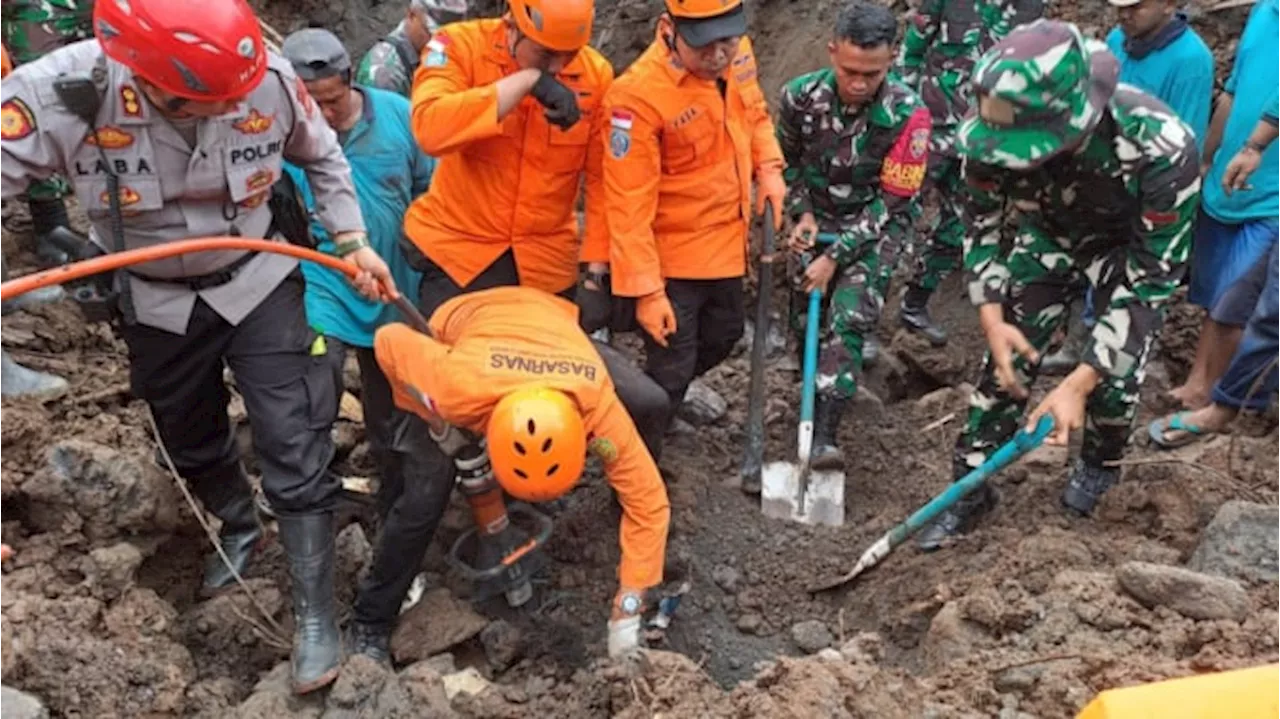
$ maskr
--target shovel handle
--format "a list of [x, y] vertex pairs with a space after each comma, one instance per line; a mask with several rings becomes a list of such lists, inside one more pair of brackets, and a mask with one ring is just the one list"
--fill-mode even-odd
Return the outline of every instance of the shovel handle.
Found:
[[744, 460], [741, 472], [741, 478], [758, 484], [761, 479], [764, 449], [764, 368], [770, 321], [770, 297], [773, 287], [773, 268], [775, 245], [775, 235], [772, 204], [766, 203], [763, 225], [762, 250], [758, 274], [755, 327], [752, 341]]

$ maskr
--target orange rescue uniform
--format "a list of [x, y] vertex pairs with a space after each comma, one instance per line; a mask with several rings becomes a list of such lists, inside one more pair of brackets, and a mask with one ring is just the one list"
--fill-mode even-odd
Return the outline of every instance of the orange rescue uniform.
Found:
[[743, 38], [737, 55], [727, 71], [723, 94], [715, 81], [700, 80], [680, 67], [661, 35], [612, 86], [606, 96], [601, 118], [609, 132], [603, 133], [605, 210], [609, 233], [613, 293], [623, 296], [644, 296], [664, 288], [664, 279], [722, 279], [745, 275], [753, 177], [782, 172], [784, 161], [758, 80], [756, 62], [749, 39]]
[[461, 295], [443, 304], [430, 318], [431, 338], [399, 323], [387, 324], [375, 333], [375, 355], [392, 386], [397, 406], [425, 417], [431, 412], [450, 423], [483, 436], [493, 408], [504, 395], [520, 387], [537, 384], [563, 391], [576, 403], [583, 416], [590, 450], [599, 456], [622, 505], [620, 582], [623, 587], [642, 589], [657, 585], [662, 578], [670, 514], [667, 494], [658, 469], [616, 393], [604, 363], [586, 335], [579, 329], [576, 306], [563, 299], [525, 287], [504, 287]]
[[[507, 26], [501, 18], [449, 24], [429, 42], [415, 76], [412, 94], [412, 129], [421, 149], [439, 159], [429, 191], [411, 204], [403, 224], [407, 237], [457, 284], [464, 287], [510, 248], [523, 284], [556, 293], [575, 285], [579, 262], [608, 262], [608, 242], [602, 214], [601, 145], [597, 108], [613, 78], [612, 66], [594, 49], [584, 46], [555, 78], [577, 93], [582, 119], [566, 131], [547, 122], [542, 105], [528, 95], [503, 119], [498, 120], [496, 81], [520, 70], [507, 45]], [[581, 241], [575, 208], [584, 171], [586, 175], [586, 228]]]

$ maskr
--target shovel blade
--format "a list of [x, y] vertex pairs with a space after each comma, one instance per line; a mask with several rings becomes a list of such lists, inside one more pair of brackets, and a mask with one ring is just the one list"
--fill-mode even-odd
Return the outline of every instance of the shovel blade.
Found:
[[761, 504], [762, 512], [768, 517], [795, 521], [811, 525], [842, 526], [844, 517], [845, 474], [840, 471], [829, 471], [810, 470], [806, 490], [801, 498], [801, 467], [789, 462], [774, 462], [766, 465], [762, 472]]

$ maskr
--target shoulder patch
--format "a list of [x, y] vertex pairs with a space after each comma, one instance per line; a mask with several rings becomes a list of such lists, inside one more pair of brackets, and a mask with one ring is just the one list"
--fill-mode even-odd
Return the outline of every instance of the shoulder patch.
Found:
[[603, 464], [608, 465], [616, 461], [618, 457], [618, 450], [616, 444], [610, 439], [603, 437], [593, 437], [588, 445], [588, 450], [599, 458]]
[[270, 129], [274, 121], [275, 117], [274, 113], [270, 114], [263, 114], [256, 108], [252, 108], [246, 117], [234, 123], [233, 127], [242, 134], [260, 134]]
[[610, 121], [611, 129], [609, 142], [611, 155], [615, 159], [624, 159], [629, 152], [631, 145], [631, 129], [633, 125], [633, 116], [628, 110], [616, 109], [611, 112]]
[[427, 51], [423, 57], [422, 64], [425, 67], [440, 67], [447, 64], [447, 47], [450, 42], [448, 36], [443, 33], [437, 33], [427, 44], [426, 49]]
[[17, 98], [13, 98], [0, 104], [0, 138], [7, 140], [20, 140], [32, 134], [36, 128], [36, 123], [34, 115], [23, 101]]

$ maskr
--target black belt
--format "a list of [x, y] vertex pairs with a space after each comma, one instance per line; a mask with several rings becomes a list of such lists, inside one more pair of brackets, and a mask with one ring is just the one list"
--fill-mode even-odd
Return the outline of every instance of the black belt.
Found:
[[249, 252], [220, 269], [213, 272], [197, 276], [174, 278], [157, 278], [130, 271], [130, 274], [148, 282], [183, 286], [193, 291], [205, 290], [224, 285], [231, 281], [245, 265], [257, 256], [257, 252]]

